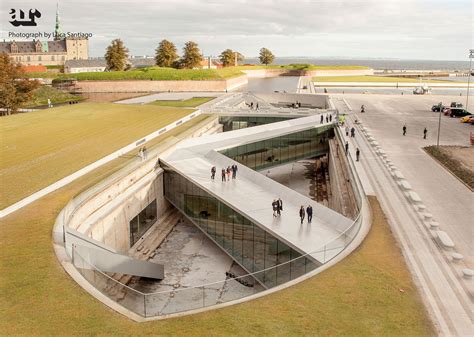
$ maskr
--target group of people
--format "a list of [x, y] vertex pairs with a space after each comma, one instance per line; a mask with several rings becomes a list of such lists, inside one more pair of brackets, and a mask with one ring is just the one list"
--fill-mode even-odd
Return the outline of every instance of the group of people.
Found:
[[273, 217], [281, 216], [281, 212], [283, 209], [283, 203], [281, 199], [282, 198], [277, 198], [279, 199], [274, 199], [272, 203], [273, 215]]
[[[404, 124], [402, 128], [402, 132], [403, 136], [406, 136], [407, 132], [407, 128], [405, 124]], [[428, 131], [426, 127], [425, 127], [423, 131], [423, 139], [426, 139]]]
[[[254, 104], [252, 101], [249, 105], [247, 102], [247, 106], [250, 107], [251, 111], [252, 110], [254, 109]], [[258, 101], [255, 105], [255, 111], [256, 109], [258, 112], [259, 108], [259, 104]]]
[[[357, 146], [356, 150], [355, 155], [356, 153], [356, 161], [359, 161], [360, 155], [360, 150]], [[349, 150], [349, 144], [347, 140], [345, 143], [345, 153], [347, 157]], [[335, 145], [337, 145], [336, 150], [338, 153], [338, 144]], [[346, 135], [348, 135], [347, 129], [346, 131]], [[352, 129], [354, 129], [353, 127]], [[352, 135], [351, 137], [353, 137]]]
[[323, 124], [325, 119], [326, 121], [326, 123], [332, 122], [333, 117], [332, 114], [326, 114], [325, 118], [323, 113], [322, 115], [321, 113], [320, 124]]
[[144, 146], [145, 147], [141, 147], [138, 152], [138, 156], [142, 159], [140, 160], [143, 161], [147, 159], [148, 153], [146, 147]]
[[349, 136], [350, 133], [350, 137], [353, 138], [355, 137], [355, 129], [354, 127], [350, 128], [348, 127], [350, 126], [346, 126], [345, 130], [346, 136]]
[[313, 210], [311, 205], [308, 205], [306, 209], [305, 211], [305, 209], [303, 205], [300, 207], [299, 214], [301, 222], [300, 222], [302, 225], [305, 218], [305, 212], [307, 215], [307, 222], [310, 223], [312, 222]]
[[[238, 168], [239, 167], [235, 164], [232, 165], [221, 169], [221, 178], [222, 182], [225, 182], [230, 180], [232, 175], [232, 179], [236, 179]], [[211, 171], [211, 180], [215, 180], [216, 168], [216, 166], [212, 166]]]

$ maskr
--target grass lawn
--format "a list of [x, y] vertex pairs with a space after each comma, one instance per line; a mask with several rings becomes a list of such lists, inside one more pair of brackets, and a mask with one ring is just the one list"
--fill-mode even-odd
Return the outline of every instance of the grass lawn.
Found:
[[[401, 78], [395, 77], [375, 76], [365, 75], [363, 76], [317, 76], [312, 78], [313, 81], [318, 82], [395, 82], [393, 83], [400, 82], [413, 82], [418, 83], [420, 79], [416, 78]], [[448, 81], [436, 80], [428, 80], [422, 79], [422, 83], [445, 83]]]
[[64, 103], [71, 101], [79, 101], [84, 99], [83, 97], [74, 95], [57, 89], [51, 86], [42, 85], [37, 89], [35, 90], [32, 99], [25, 104], [25, 107], [32, 108], [32, 107], [43, 106], [48, 104], [47, 100], [50, 99], [53, 105], [55, 104]]
[[339, 264], [315, 277], [290, 288], [257, 300], [210, 312], [168, 320], [143, 323], [135, 323], [109, 309], [87, 293], [65, 273], [54, 254], [51, 242], [51, 228], [58, 213], [72, 197], [85, 188], [103, 179], [118, 163], [114, 162], [92, 172], [84, 177], [5, 218], [0, 220], [0, 259], [0, 329], [3, 335], [14, 336], [36, 335], [41, 336], [99, 335], [130, 336], [160, 335], [165, 336], [313, 336], [431, 336], [434, 332], [391, 231], [376, 199], [371, 197], [374, 220], [373, 226], [366, 240], [358, 250]]
[[233, 67], [218, 69], [180, 69], [153, 67], [147, 67], [149, 68], [144, 68], [127, 71], [95, 72], [88, 72], [73, 74], [63, 74], [57, 77], [54, 81], [59, 81], [63, 79], [90, 80], [159, 80], [163, 81], [172, 80], [220, 80], [245, 75], [240, 70]]
[[370, 68], [366, 66], [346, 65], [318, 65], [308, 64], [302, 63], [304, 64], [298, 64], [276, 65], [269, 65], [265, 66], [265, 65], [242, 66], [234, 67], [242, 70], [263, 69], [276, 69], [299, 70], [351, 70], [366, 69]]
[[214, 99], [216, 97], [195, 97], [185, 100], [159, 100], [149, 103], [151, 105], [163, 106], [172, 107], [196, 107], [203, 104], [208, 102]]
[[436, 146], [428, 146], [423, 149], [449, 171], [473, 190], [474, 190], [474, 169], [472, 165], [474, 154], [474, 150], [472, 147], [450, 146], [440, 146], [439, 148]]
[[0, 152], [0, 208], [3, 208], [23, 198], [134, 141], [166, 125], [191, 113], [190, 109], [166, 108], [149, 105], [136, 106], [108, 103], [83, 103], [75, 105], [70, 105], [28, 113], [0, 117], [0, 133], [1, 137]]

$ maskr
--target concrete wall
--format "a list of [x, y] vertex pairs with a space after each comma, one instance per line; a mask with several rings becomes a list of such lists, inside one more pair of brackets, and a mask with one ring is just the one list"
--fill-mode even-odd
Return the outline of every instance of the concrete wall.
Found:
[[171, 91], [175, 92], [188, 91], [200, 91], [221, 92], [234, 89], [247, 83], [247, 76], [242, 76], [225, 80], [186, 81], [165, 81], [143, 80], [131, 80], [109, 81], [77, 81], [75, 84], [74, 90], [78, 92], [93, 92], [97, 93], [116, 92], [164, 92]]
[[[150, 160], [133, 165], [122, 170], [73, 199], [65, 210], [65, 222], [67, 226], [122, 253], [127, 253], [130, 247], [130, 241], [129, 222], [153, 200], [157, 199], [157, 223], [171, 205], [163, 196], [163, 170], [156, 168], [158, 153], [150, 154]], [[220, 132], [222, 128], [217, 117], [211, 121], [200, 125], [186, 132], [185, 138], [199, 137], [204, 134]], [[173, 144], [169, 145], [162, 155], [172, 150], [181, 139], [177, 136]]]

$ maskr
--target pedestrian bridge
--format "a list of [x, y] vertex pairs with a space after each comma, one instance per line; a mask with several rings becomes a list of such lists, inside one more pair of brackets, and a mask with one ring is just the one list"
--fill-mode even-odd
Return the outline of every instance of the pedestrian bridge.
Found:
[[[339, 254], [355, 235], [357, 229], [353, 225], [354, 221], [288, 188], [252, 169], [259, 169], [314, 156], [328, 150], [322, 147], [316, 136], [333, 128], [335, 124], [320, 122], [320, 114], [182, 141], [171, 154], [160, 159], [160, 164], [165, 170], [165, 197], [179, 209], [209, 237], [250, 273], [255, 273], [256, 278], [266, 287], [271, 287], [285, 282], [320, 266]], [[234, 164], [238, 165], [237, 178], [221, 182], [220, 170]], [[299, 209], [309, 205], [313, 207], [313, 219], [311, 225], [305, 221], [301, 226], [299, 216]], [[272, 201], [278, 198], [283, 199], [283, 210], [280, 217], [273, 217]], [[215, 181], [210, 179], [211, 166], [216, 166], [217, 170]], [[240, 162], [250, 163], [250, 168]]]

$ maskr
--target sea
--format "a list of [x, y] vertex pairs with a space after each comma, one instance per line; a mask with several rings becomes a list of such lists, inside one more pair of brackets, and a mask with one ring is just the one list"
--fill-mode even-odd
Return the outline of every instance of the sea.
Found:
[[[388, 59], [354, 59], [320, 58], [288, 57], [277, 57], [273, 63], [277, 65], [281, 64], [304, 63], [308, 63], [318, 65], [354, 65], [367, 66], [376, 70], [436, 70], [456, 72], [455, 71], [461, 72], [469, 70], [469, 61], [449, 61], [427, 60], [410, 60]], [[259, 62], [258, 58], [246, 58], [243, 63], [252, 64], [258, 64]]]

